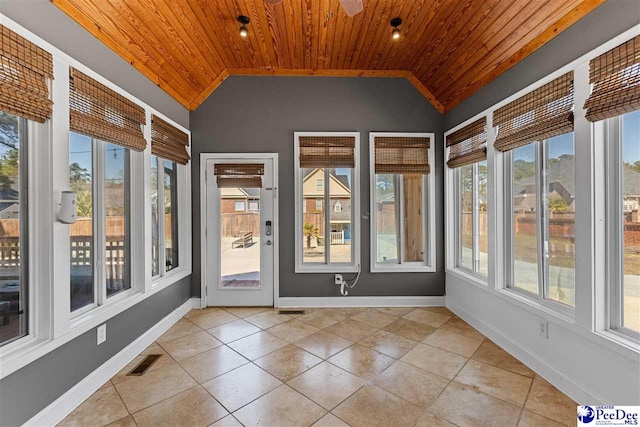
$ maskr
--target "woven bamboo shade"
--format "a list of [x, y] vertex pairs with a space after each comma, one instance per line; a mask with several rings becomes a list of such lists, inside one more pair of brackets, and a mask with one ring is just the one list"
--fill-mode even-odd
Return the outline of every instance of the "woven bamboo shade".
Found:
[[584, 105], [587, 119], [592, 122], [602, 120], [634, 111], [640, 109], [640, 35], [597, 57], [590, 61], [590, 81], [594, 86], [591, 94]]
[[335, 168], [339, 167], [350, 168], [355, 168], [355, 137], [351, 136], [300, 136], [299, 141], [300, 152], [299, 156], [301, 168]]
[[448, 135], [446, 139], [446, 144], [450, 149], [449, 158], [447, 164], [451, 169], [486, 160], [487, 125], [486, 120], [486, 116], [482, 118]]
[[53, 102], [49, 98], [49, 90], [47, 78], [53, 80], [53, 66], [52, 55], [3, 25], [0, 25], [0, 110], [34, 121], [42, 123], [51, 118]]
[[248, 163], [244, 164], [230, 163], [226, 163], [224, 164], [216, 164], [214, 167], [214, 173], [216, 177], [217, 184], [219, 188], [262, 188], [262, 177], [264, 174], [264, 164]]
[[143, 135], [142, 126], [146, 121], [144, 109], [126, 98], [79, 71], [71, 67], [70, 72], [70, 130], [138, 151], [143, 151], [146, 147], [146, 141]]
[[573, 131], [573, 72], [570, 72], [500, 108], [493, 113], [493, 125], [498, 127], [498, 133], [494, 146], [499, 151], [509, 151], [536, 141], [542, 140]]
[[152, 115], [151, 136], [151, 150], [152, 154], [177, 163], [186, 165], [190, 160], [190, 156], [187, 150], [189, 143], [189, 136], [175, 127], [155, 115]]
[[430, 168], [428, 158], [428, 150], [430, 146], [430, 138], [426, 137], [374, 137], [374, 143], [375, 173], [380, 174], [430, 174]]

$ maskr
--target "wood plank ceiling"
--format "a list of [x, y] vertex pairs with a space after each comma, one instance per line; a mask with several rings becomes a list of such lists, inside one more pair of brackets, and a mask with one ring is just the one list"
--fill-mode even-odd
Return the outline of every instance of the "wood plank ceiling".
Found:
[[[194, 109], [229, 75], [240, 74], [327, 75], [388, 76], [408, 78], [441, 112], [448, 111], [604, 2], [606, 0], [364, 0], [364, 11], [349, 18], [336, 0], [285, 0], [273, 6], [261, 0], [52, 0], [53, 3], [158, 85], [187, 108]], [[392, 41], [389, 21], [394, 17], [402, 17], [402, 38]], [[251, 19], [247, 40], [239, 36], [238, 15], [247, 15]]]

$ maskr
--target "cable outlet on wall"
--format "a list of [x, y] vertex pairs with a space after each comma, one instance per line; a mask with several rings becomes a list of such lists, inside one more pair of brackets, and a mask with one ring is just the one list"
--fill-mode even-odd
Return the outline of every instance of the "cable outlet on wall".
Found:
[[97, 345], [99, 345], [104, 342], [106, 341], [106, 324], [101, 324], [97, 329]]
[[546, 339], [548, 339], [548, 324], [547, 320], [539, 319], [539, 324], [538, 331], [539, 335]]
[[335, 285], [342, 285], [344, 279], [342, 274], [335, 274]]

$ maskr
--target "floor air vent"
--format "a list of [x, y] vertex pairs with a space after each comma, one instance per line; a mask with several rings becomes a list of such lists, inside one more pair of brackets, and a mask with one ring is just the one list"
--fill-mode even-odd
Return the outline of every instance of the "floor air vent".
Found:
[[279, 309], [278, 314], [289, 315], [303, 315], [305, 314], [305, 310], [280, 310]]
[[151, 354], [153, 355], [148, 355], [132, 370], [126, 376], [140, 376], [146, 373], [151, 366], [162, 356], [157, 354]]

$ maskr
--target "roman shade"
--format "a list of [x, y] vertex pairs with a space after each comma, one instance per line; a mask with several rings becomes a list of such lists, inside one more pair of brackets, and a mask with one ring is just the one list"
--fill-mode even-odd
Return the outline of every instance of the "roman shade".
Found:
[[262, 188], [262, 177], [264, 174], [264, 164], [258, 163], [223, 163], [214, 165], [214, 173], [216, 177], [217, 186], [220, 188]]
[[447, 164], [450, 168], [455, 168], [486, 160], [487, 125], [486, 116], [450, 134], [446, 138], [446, 146], [450, 148], [449, 157]]
[[47, 79], [53, 79], [53, 64], [52, 55], [3, 25], [0, 25], [0, 110], [34, 121], [42, 123], [51, 118], [53, 102], [49, 98], [49, 89]]
[[428, 158], [428, 150], [430, 146], [430, 137], [388, 137], [376, 136], [374, 139], [374, 170], [376, 174], [430, 174], [430, 168]]
[[174, 126], [152, 114], [151, 135], [151, 152], [152, 154], [177, 163], [186, 165], [190, 161], [190, 156], [187, 150], [189, 143], [189, 136]]
[[146, 141], [143, 135], [143, 126], [146, 121], [145, 110], [138, 105], [74, 68], [70, 68], [70, 130], [138, 151], [143, 151], [146, 147]]
[[299, 162], [301, 168], [336, 168], [340, 167], [347, 168], [355, 168], [355, 136], [299, 136]]
[[498, 151], [509, 151], [528, 144], [534, 141], [538, 141], [573, 131], [573, 71], [562, 76], [496, 110], [493, 114], [493, 125], [498, 127], [498, 131], [494, 146]]
[[640, 109], [640, 35], [595, 58], [590, 61], [590, 83], [593, 84], [593, 89], [584, 106], [587, 120], [593, 122], [617, 116]]

